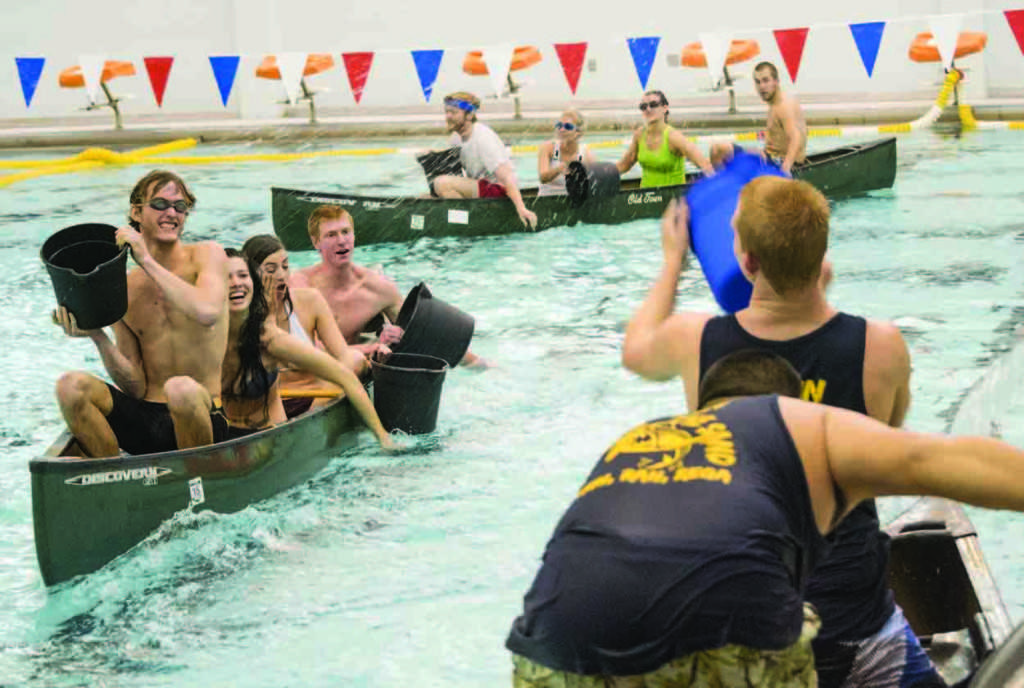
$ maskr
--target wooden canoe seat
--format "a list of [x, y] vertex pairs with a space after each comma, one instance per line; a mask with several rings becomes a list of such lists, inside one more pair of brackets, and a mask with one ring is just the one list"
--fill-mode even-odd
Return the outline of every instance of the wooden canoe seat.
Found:
[[[128, 98], [128, 95], [117, 97], [113, 94], [107, 84], [110, 80], [124, 76], [134, 76], [136, 72], [133, 62], [128, 61], [106, 60], [100, 76], [100, 85], [106, 98], [106, 102], [95, 104], [89, 96], [89, 105], [83, 108], [88, 111], [103, 107], [110, 107], [114, 114], [116, 130], [122, 129], [121, 115], [118, 103]], [[81, 88], [85, 87], [84, 75], [80, 64], [61, 70], [59, 77], [59, 85], [63, 88]]]
[[[300, 85], [302, 92], [298, 99], [308, 101], [310, 112], [310, 124], [316, 124], [316, 115], [314, 98], [317, 93], [327, 91], [327, 88], [314, 89], [310, 88], [306, 78], [331, 69], [335, 63], [332, 54], [316, 53], [307, 56]], [[281, 74], [275, 55], [267, 55], [261, 62], [256, 69], [255, 75], [259, 78], [281, 80]]]
[[[526, 69], [542, 61], [542, 55], [536, 47], [531, 45], [517, 46], [514, 50], [507, 77], [509, 92], [514, 101], [516, 119], [521, 119], [521, 106], [518, 94], [524, 84], [515, 80], [512, 75], [513, 72]], [[481, 50], [474, 50], [467, 53], [462, 66], [464, 73], [475, 76], [488, 75], [489, 71]]]

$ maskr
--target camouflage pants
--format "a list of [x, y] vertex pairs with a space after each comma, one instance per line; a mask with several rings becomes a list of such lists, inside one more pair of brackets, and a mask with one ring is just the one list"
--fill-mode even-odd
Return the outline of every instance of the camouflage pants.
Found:
[[816, 688], [817, 684], [811, 641], [816, 635], [821, 622], [810, 605], [805, 605], [804, 623], [799, 641], [781, 651], [761, 650], [735, 645], [689, 654], [667, 663], [651, 673], [633, 676], [609, 676], [573, 674], [549, 669], [518, 655], [513, 655], [513, 688]]

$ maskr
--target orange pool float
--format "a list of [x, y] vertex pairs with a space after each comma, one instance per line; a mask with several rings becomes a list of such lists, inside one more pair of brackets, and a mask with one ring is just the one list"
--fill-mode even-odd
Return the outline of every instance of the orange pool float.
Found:
[[[309, 76], [317, 74], [327, 70], [334, 66], [334, 60], [331, 54], [308, 54], [303, 72], [303, 76]], [[281, 76], [276, 57], [272, 55], [268, 55], [261, 62], [256, 70], [256, 76], [260, 78], [279, 80]]]
[[[756, 40], [732, 40], [726, 60], [726, 65], [736, 64], [749, 60], [760, 53], [759, 45]], [[700, 42], [693, 42], [684, 47], [681, 54], [681, 64], [687, 67], [702, 68], [707, 67], [706, 55]]]
[[[107, 60], [104, 64], [100, 79], [101, 83], [106, 82], [114, 78], [124, 76], [131, 76], [136, 74], [135, 68], [132, 62], [126, 61]], [[77, 65], [61, 71], [59, 75], [59, 86], [66, 88], [77, 88], [84, 87], [85, 83], [81, 67]]]
[[[542, 57], [538, 49], [533, 46], [520, 46], [515, 48], [510, 65], [510, 71], [516, 71], [530, 67], [540, 62]], [[472, 75], [485, 75], [489, 73], [487, 66], [484, 60], [482, 51], [470, 51], [466, 56], [463, 63], [463, 72]]]
[[[941, 62], [941, 57], [931, 32], [921, 32], [913, 39], [908, 53], [911, 60], [917, 62]], [[956, 58], [981, 52], [987, 44], [987, 34], [983, 32], [965, 32], [959, 33], [955, 53]]]

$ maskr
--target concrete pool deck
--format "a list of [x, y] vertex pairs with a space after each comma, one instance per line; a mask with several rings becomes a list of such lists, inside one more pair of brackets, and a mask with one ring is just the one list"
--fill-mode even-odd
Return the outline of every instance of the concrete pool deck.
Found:
[[[120, 146], [150, 145], [180, 138], [194, 138], [207, 143], [250, 141], [277, 143], [323, 139], [363, 139], [387, 137], [443, 135], [443, 116], [439, 105], [399, 108], [361, 108], [319, 112], [317, 124], [310, 124], [307, 106], [297, 104], [286, 111], [289, 116], [259, 119], [240, 119], [229, 113], [134, 115], [125, 111], [123, 129], [114, 129], [112, 115], [106, 108], [90, 115], [46, 120], [8, 120], [0, 124], [0, 149], [59, 147]], [[886, 124], [912, 121], [925, 113], [935, 99], [842, 100], [823, 96], [801, 99], [809, 127], [823, 127]], [[757, 101], [739, 102], [736, 114], [729, 114], [722, 99], [671, 107], [670, 122], [691, 132], [748, 131], [763, 128], [767, 107]], [[511, 100], [485, 101], [479, 119], [513, 140], [515, 134], [548, 134], [552, 122], [561, 114], [561, 105], [523, 103], [520, 119], [515, 117]], [[588, 132], [629, 132], [641, 122], [633, 99], [584, 102], [575, 104], [585, 118]], [[1024, 98], [984, 99], [970, 104], [978, 121], [1024, 119]], [[958, 122], [956, 107], [948, 106], [939, 122]]]

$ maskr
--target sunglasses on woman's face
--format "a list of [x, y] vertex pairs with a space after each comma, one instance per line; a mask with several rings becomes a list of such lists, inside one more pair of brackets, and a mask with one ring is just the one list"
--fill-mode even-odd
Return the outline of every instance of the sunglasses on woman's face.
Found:
[[189, 210], [189, 204], [184, 200], [171, 201], [161, 197], [157, 197], [150, 200], [148, 205], [151, 209], [162, 212], [172, 207], [180, 214], [187, 214]]
[[555, 123], [555, 130], [563, 130], [571, 132], [576, 130], [576, 125], [570, 122], [562, 122], [560, 121]]
[[645, 102], [640, 102], [639, 109], [642, 111], [646, 111], [649, 109], [654, 109], [663, 105], [660, 101], [655, 101]]

